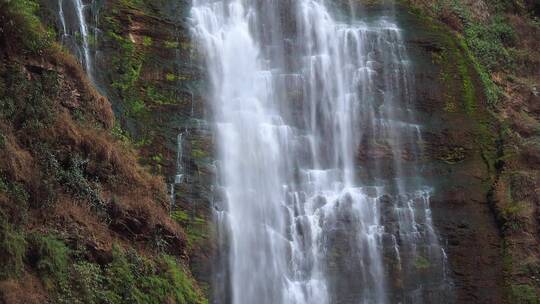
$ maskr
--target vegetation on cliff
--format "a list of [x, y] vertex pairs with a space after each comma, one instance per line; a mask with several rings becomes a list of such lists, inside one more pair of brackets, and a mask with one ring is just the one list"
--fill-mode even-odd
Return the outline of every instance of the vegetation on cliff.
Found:
[[[471, 61], [482, 84], [471, 89], [483, 89], [483, 96], [475, 96], [472, 100], [490, 111], [489, 120], [484, 120], [478, 125], [494, 127], [496, 131], [480, 132], [480, 142], [493, 152], [483, 155], [492, 175], [487, 198], [491, 203], [504, 238], [503, 249], [507, 299], [509, 303], [540, 303], [540, 258], [538, 236], [539, 226], [537, 218], [540, 209], [537, 190], [540, 184], [539, 148], [540, 136], [540, 50], [539, 46], [540, 24], [539, 19], [540, 5], [539, 1], [513, 0], [479, 1], [457, 0], [434, 1], [426, 0], [407, 0], [418, 14], [430, 16], [434, 25], [440, 20], [450, 30], [459, 42], [456, 49]], [[456, 60], [441, 60], [453, 66]], [[487, 100], [487, 105], [481, 105], [482, 100]]]
[[110, 103], [89, 82], [75, 59], [56, 43], [54, 31], [44, 26], [36, 15], [40, 5], [34, 0], [11, 1], [1, 0], [0, 5], [0, 260], [0, 303], [205, 303], [204, 297], [187, 269], [188, 241], [183, 228], [168, 215], [169, 200], [163, 179], [152, 175], [138, 163], [138, 156], [132, 144], [119, 138]]

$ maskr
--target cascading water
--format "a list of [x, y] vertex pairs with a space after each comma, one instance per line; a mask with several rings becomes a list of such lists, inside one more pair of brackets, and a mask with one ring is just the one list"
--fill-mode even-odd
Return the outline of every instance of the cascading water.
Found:
[[90, 80], [94, 82], [92, 50], [90, 44], [91, 37], [90, 32], [91, 32], [89, 23], [87, 21], [87, 11], [91, 4], [86, 4], [81, 0], [58, 0], [58, 11], [60, 23], [62, 30], [62, 42], [68, 45], [78, 55], [79, 59], [83, 65]]
[[[357, 20], [354, 13], [340, 23], [330, 12], [326, 2], [321, 0], [194, 0], [192, 15], [194, 35], [204, 51], [213, 93], [210, 97], [216, 125], [220, 180], [226, 201], [215, 207], [220, 247], [226, 257], [216, 270], [214, 302], [239, 304], [400, 303], [451, 303], [451, 284], [447, 276], [446, 258], [433, 227], [429, 204], [430, 190], [421, 179], [421, 128], [414, 116], [414, 83], [401, 32], [390, 11], [373, 20]], [[357, 7], [349, 0], [350, 8]]]
[[79, 22], [80, 32], [82, 43], [82, 50], [84, 58], [84, 63], [87, 74], [91, 77], [92, 73], [92, 60], [90, 55], [89, 42], [89, 35], [88, 28], [84, 11], [85, 7], [82, 0], [75, 0], [74, 2], [75, 4], [77, 15]]

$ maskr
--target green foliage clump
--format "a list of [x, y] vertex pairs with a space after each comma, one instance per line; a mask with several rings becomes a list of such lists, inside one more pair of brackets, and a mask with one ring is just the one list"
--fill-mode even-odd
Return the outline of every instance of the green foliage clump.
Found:
[[61, 241], [51, 236], [38, 234], [33, 234], [29, 236], [30, 252], [30, 259], [33, 260], [34, 266], [38, 273], [46, 288], [51, 291], [58, 291], [58, 294], [70, 293], [69, 283], [70, 249]]
[[100, 265], [84, 261], [78, 261], [73, 267], [70, 278], [73, 291], [72, 293], [77, 295], [77, 302], [73, 303], [97, 304], [100, 303], [108, 303], [105, 292], [102, 288], [104, 283], [104, 279]]
[[[95, 211], [101, 216], [107, 217], [106, 203], [101, 199], [101, 188], [98, 180], [90, 175], [87, 171], [88, 160], [81, 157], [77, 154], [70, 155], [61, 159], [62, 155], [60, 155], [43, 144], [37, 146], [36, 150], [38, 151], [46, 173], [45, 181], [52, 184], [62, 185], [65, 191], [77, 199], [88, 202], [94, 211]], [[54, 188], [48, 199], [52, 201], [54, 197]]]
[[132, 252], [125, 253], [120, 248], [116, 247], [113, 251], [113, 261], [106, 268], [104, 272], [105, 278], [105, 295], [111, 304], [130, 303], [141, 303], [155, 304], [171, 302], [181, 304], [192, 304], [207, 303], [204, 299], [193, 285], [192, 281], [186, 274], [182, 266], [178, 264], [174, 258], [166, 255], [161, 255], [156, 262], [151, 261]]
[[166, 80], [169, 81], [174, 81], [178, 78], [173, 74], [171, 73], [167, 73], [166, 76]]
[[515, 69], [515, 61], [512, 55], [515, 51], [514, 46], [516, 42], [516, 33], [503, 14], [504, 10], [508, 6], [506, 1], [494, 1], [492, 12], [494, 17], [484, 21], [480, 21], [473, 16], [471, 10], [460, 0], [447, 0], [438, 2], [434, 6], [435, 12], [440, 16], [451, 15], [456, 16], [462, 25], [462, 35], [458, 35], [460, 46], [463, 51], [471, 60], [482, 82], [485, 94], [491, 105], [495, 104], [501, 96], [502, 90], [492, 81], [491, 72], [502, 70], [511, 70]]
[[127, 108], [128, 115], [137, 116], [147, 112], [144, 102], [141, 98], [140, 90], [137, 89], [136, 85], [140, 78], [143, 63], [145, 58], [143, 54], [130, 39], [126, 38], [119, 34], [120, 30], [116, 28], [117, 24], [114, 18], [109, 18], [107, 25], [110, 29], [107, 33], [107, 39], [114, 44], [118, 51], [112, 60], [113, 70], [110, 76], [112, 79], [112, 87], [117, 90]]
[[180, 210], [176, 210], [171, 213], [171, 218], [181, 224], [185, 231], [187, 236], [188, 246], [192, 248], [195, 246], [208, 239], [208, 225], [207, 221], [203, 218], [195, 216], [190, 216], [186, 211]]
[[105, 212], [106, 204], [101, 198], [99, 183], [91, 181], [89, 177], [86, 173], [86, 167], [88, 163], [88, 160], [83, 159], [76, 155], [69, 157], [65, 165], [57, 170], [57, 177], [59, 182], [67, 187], [72, 194], [77, 198], [89, 201], [93, 209], [97, 211], [101, 211]]
[[34, 74], [35, 79], [28, 79], [23, 72], [23, 67], [17, 64], [6, 66], [0, 66], [0, 77], [3, 83], [3, 93], [0, 97], [0, 116], [7, 120], [12, 122], [17, 129], [24, 129], [29, 131], [33, 131], [50, 126], [54, 120], [55, 114], [53, 103], [53, 99], [57, 97], [59, 93], [58, 82], [58, 74], [54, 71], [43, 70], [40, 75]]
[[488, 24], [484, 24], [472, 21], [467, 23], [465, 29], [465, 37], [467, 44], [482, 64], [488, 71], [492, 71], [502, 67], [511, 67], [511, 60], [507, 46], [513, 44], [515, 40], [515, 34], [513, 29], [510, 25], [506, 23], [504, 18], [499, 15], [492, 19]]
[[42, 27], [41, 22], [36, 13], [39, 8], [38, 2], [34, 0], [0, 0], [0, 26], [3, 30], [6, 36], [10, 37], [14, 43], [22, 45], [22, 51], [32, 54], [40, 54], [52, 45], [54, 35], [52, 31], [47, 31]]
[[[202, 304], [207, 303], [181, 265], [172, 257], [165, 255], [161, 255], [153, 259], [140, 256], [133, 249], [126, 251], [117, 246], [113, 246], [111, 262], [101, 265], [87, 261], [82, 253], [71, 249], [61, 240], [49, 235], [33, 234], [29, 239], [28, 259], [56, 303], [97, 304], [121, 304], [125, 303], [146, 304], [174, 303], [181, 304]], [[17, 250], [17, 265], [21, 270], [26, 248], [26, 243]]]
[[128, 143], [131, 142], [131, 139], [128, 132], [122, 128], [118, 121], [116, 120], [113, 128], [111, 131], [112, 135], [117, 139], [124, 143]]
[[24, 267], [24, 259], [27, 247], [27, 243], [23, 233], [15, 229], [13, 226], [3, 219], [0, 219], [0, 259], [3, 261], [0, 264], [0, 279], [6, 279], [20, 275]]
[[152, 46], [153, 42], [152, 38], [148, 36], [144, 36], [142, 42], [143, 46], [148, 47]]
[[519, 284], [517, 285], [512, 285], [511, 288], [511, 296], [510, 296], [512, 303], [519, 304], [540, 304], [540, 299], [537, 293], [535, 288], [529, 285], [523, 284]]
[[177, 49], [179, 46], [179, 42], [175, 41], [165, 41], [164, 44], [165, 48], [170, 49]]
[[426, 270], [430, 268], [431, 268], [431, 264], [429, 260], [421, 256], [418, 256], [415, 261], [414, 263], [414, 267], [418, 270]]

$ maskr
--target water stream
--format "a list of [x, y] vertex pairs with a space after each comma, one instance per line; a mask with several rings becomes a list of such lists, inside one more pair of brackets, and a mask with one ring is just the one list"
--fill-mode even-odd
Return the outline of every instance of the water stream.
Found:
[[225, 257], [215, 270], [214, 303], [252, 304], [397, 303], [452, 303], [451, 288], [445, 254], [433, 225], [430, 208], [431, 186], [421, 178], [422, 156], [422, 127], [414, 115], [414, 94], [413, 65], [408, 58], [402, 32], [394, 17], [392, 5], [367, 18], [351, 0], [344, 4], [353, 11], [343, 13], [339, 7], [330, 7], [331, 2], [320, 0], [194, 0], [192, 11], [193, 34], [205, 55], [212, 93], [209, 97], [214, 116], [221, 185], [225, 200], [215, 209], [221, 254]]
[[[83, 65], [88, 76], [92, 82], [94, 82], [92, 50], [91, 45], [91, 39], [95, 39], [96, 32], [91, 30], [91, 27], [87, 19], [89, 14], [88, 11], [93, 4], [93, 2], [86, 4], [81, 0], [58, 0], [58, 12], [62, 33], [62, 43], [73, 49], [74, 53], [78, 55], [79, 60]], [[94, 36], [94, 37], [91, 36], [91, 31]]]

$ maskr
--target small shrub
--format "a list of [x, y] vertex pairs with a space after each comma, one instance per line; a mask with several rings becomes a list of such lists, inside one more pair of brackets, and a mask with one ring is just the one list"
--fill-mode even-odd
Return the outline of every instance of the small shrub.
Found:
[[70, 250], [63, 242], [51, 236], [36, 234], [32, 234], [29, 239], [30, 247], [30, 258], [45, 285], [47, 289], [61, 293], [63, 293], [64, 289], [68, 289], [69, 280]]
[[106, 203], [101, 198], [101, 190], [98, 183], [90, 180], [86, 173], [86, 167], [88, 163], [88, 160], [83, 159], [76, 155], [70, 157], [66, 163], [62, 167], [58, 168], [57, 173], [58, 182], [66, 187], [71, 194], [77, 198], [88, 201], [94, 210], [103, 213], [100, 215], [106, 215]]
[[111, 302], [109, 303], [113, 304], [117, 303], [119, 304], [123, 301], [130, 303], [135, 303], [133, 294], [135, 283], [135, 278], [129, 262], [127, 259], [125, 254], [121, 248], [116, 245], [113, 249], [113, 260], [106, 268], [105, 272], [106, 278], [105, 283], [107, 287], [106, 296]]
[[168, 73], [166, 75], [166, 80], [169, 81], [174, 81], [176, 80], [176, 76], [174, 74]]
[[153, 42], [152, 38], [148, 36], [144, 36], [142, 42], [143, 46], [148, 47], [152, 46]]
[[99, 265], [84, 261], [74, 264], [71, 277], [72, 287], [76, 294], [79, 301], [86, 304], [109, 303], [107, 300], [106, 295], [103, 289], [104, 280], [105, 280], [102, 269]]

